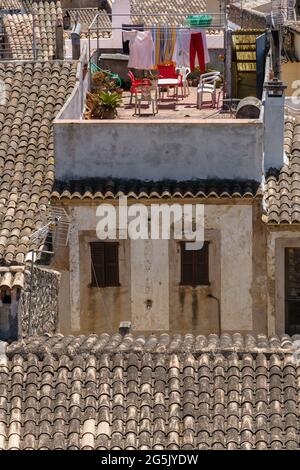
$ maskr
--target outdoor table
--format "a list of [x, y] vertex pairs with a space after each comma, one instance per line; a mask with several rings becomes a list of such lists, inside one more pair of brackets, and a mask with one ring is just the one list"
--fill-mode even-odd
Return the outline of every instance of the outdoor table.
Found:
[[165, 78], [163, 79], [158, 79], [159, 95], [159, 99], [161, 99], [161, 89], [165, 88], [174, 87], [175, 89], [175, 98], [177, 101], [178, 97], [178, 91], [179, 79], [175, 78]]

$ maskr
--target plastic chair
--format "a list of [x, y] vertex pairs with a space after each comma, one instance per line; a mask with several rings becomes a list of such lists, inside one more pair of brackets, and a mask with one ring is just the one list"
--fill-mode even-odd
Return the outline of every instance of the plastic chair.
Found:
[[151, 86], [151, 81], [148, 79], [136, 79], [131, 71], [128, 71], [128, 75], [131, 81], [131, 85], [130, 92], [131, 93], [130, 100], [130, 104], [132, 104], [132, 99], [133, 95], [135, 95], [137, 89], [142, 86], [146, 85]]
[[176, 72], [182, 76], [182, 84], [184, 92], [184, 96], [188, 96], [189, 94], [189, 88], [188, 79], [187, 81], [188, 76], [191, 72], [191, 69], [188, 67], [182, 66], [180, 66], [176, 68]]
[[204, 102], [203, 98], [205, 93], [211, 95], [211, 104], [214, 109], [216, 106], [216, 82], [220, 79], [221, 73], [217, 71], [206, 73], [200, 76], [200, 80], [197, 91], [197, 109], [201, 109]]
[[175, 85], [168, 85], [168, 89], [171, 88], [176, 88], [174, 89], [181, 88], [182, 90], [182, 98], [183, 96], [183, 81], [181, 73], [177, 73], [176, 69], [174, 65], [158, 65], [157, 67], [159, 74], [159, 79], [167, 80], [169, 79], [174, 80], [175, 78], [179, 82]]
[[157, 101], [157, 86], [147, 85], [142, 85], [138, 87], [137, 86], [135, 93], [135, 116], [137, 113], [137, 109], [138, 111], [138, 115], [141, 116], [141, 105], [143, 101], [147, 102], [148, 106], [152, 105], [152, 113], [153, 115], [157, 114], [158, 110]]

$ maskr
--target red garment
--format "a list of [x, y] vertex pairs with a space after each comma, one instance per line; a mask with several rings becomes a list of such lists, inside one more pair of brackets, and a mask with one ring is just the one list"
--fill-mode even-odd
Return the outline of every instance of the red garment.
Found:
[[203, 43], [202, 37], [201, 33], [193, 33], [192, 35], [191, 33], [190, 48], [190, 67], [192, 72], [195, 68], [195, 59], [197, 53], [199, 64], [200, 72], [203, 73], [205, 72], [205, 59]]

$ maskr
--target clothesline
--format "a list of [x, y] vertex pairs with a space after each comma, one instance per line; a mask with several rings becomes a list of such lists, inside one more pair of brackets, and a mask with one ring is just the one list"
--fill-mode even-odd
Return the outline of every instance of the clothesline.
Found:
[[197, 55], [201, 72], [205, 72], [205, 64], [209, 62], [209, 55], [207, 45], [205, 28], [183, 28], [175, 34], [175, 30], [170, 30], [159, 26], [155, 26], [147, 31], [123, 29], [123, 37], [124, 45], [129, 43], [129, 58], [128, 67], [139, 69], [152, 69], [159, 65], [166, 64], [175, 63], [181, 66], [190, 66], [192, 71], [195, 67], [195, 59]]
[[[183, 29], [191, 29], [189, 30], [195, 29], [216, 30], [216, 29], [221, 30], [225, 30], [225, 27], [216, 25], [214, 26], [192, 26], [188, 25], [186, 26], [184, 25], [170, 26], [163, 24], [154, 24], [150, 26], [143, 25], [144, 30], [150, 30], [155, 27], [163, 27], [169, 30], [177, 30], [179, 31]], [[101, 31], [121, 30], [122, 32], [125, 31], [122, 27], [99, 27], [98, 30]], [[141, 25], [137, 25], [133, 24], [129, 26], [133, 27], [131, 28], [137, 27], [141, 27]]]

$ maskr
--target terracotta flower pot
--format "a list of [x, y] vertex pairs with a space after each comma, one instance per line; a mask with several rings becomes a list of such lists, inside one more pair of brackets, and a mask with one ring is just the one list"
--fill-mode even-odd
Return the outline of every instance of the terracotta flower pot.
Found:
[[103, 109], [102, 112], [102, 119], [115, 119], [116, 115], [117, 117], [117, 113], [116, 109]]

